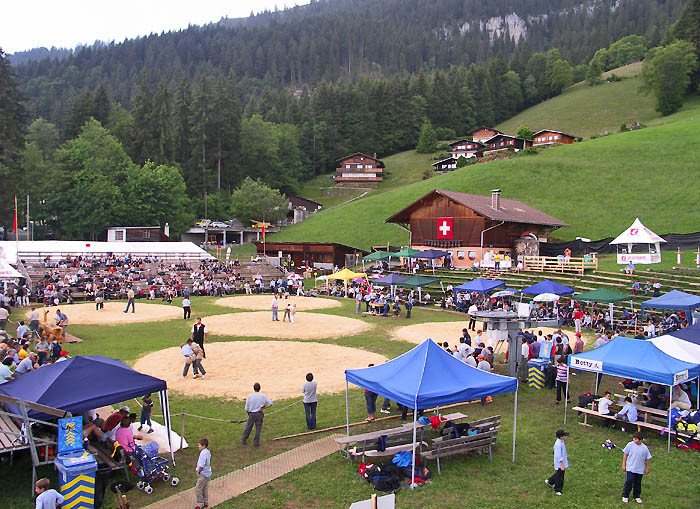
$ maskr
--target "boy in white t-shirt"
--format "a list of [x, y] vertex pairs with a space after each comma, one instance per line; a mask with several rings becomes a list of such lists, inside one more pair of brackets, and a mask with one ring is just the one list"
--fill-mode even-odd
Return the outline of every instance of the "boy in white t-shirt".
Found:
[[208, 508], [208, 487], [209, 479], [212, 475], [211, 464], [211, 453], [208, 448], [209, 443], [207, 438], [203, 438], [198, 441], [197, 445], [200, 451], [196, 469], [198, 476], [195, 488], [196, 504], [196, 509]]
[[63, 504], [65, 498], [56, 491], [50, 488], [50, 481], [46, 478], [42, 478], [35, 483], [35, 491], [38, 495], [35, 501], [35, 509], [56, 509], [57, 505]]
[[[600, 415], [614, 415], [610, 410], [610, 406], [613, 404], [611, 392], [606, 391], [603, 398], [598, 399], [598, 406], [599, 404], [598, 410]], [[606, 418], [605, 423], [606, 427], [609, 427], [614, 423]]]

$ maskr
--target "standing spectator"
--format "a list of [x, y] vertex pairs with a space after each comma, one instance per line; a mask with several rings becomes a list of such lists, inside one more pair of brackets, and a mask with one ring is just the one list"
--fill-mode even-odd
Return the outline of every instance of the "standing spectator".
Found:
[[197, 463], [196, 472], [198, 476], [195, 487], [196, 505], [195, 509], [202, 509], [208, 507], [208, 487], [209, 479], [212, 475], [211, 462], [211, 453], [208, 448], [209, 443], [207, 438], [201, 438], [197, 444], [200, 451]]
[[26, 326], [24, 321], [19, 321], [19, 324], [16, 330], [16, 336], [18, 340], [25, 339], [25, 336], [29, 335], [28, 334], [30, 329]]
[[130, 306], [133, 314], [135, 311], [135, 295], [132, 287], [130, 287], [127, 293], [127, 299], [128, 299], [126, 308], [123, 313], [127, 313], [129, 309]]
[[575, 331], [579, 337], [582, 329], [582, 322], [584, 315], [584, 314], [579, 307], [577, 307], [573, 314], [575, 329]]
[[622, 503], [629, 503], [629, 495], [631, 491], [635, 500], [638, 504], [642, 504], [641, 493], [643, 475], [649, 474], [650, 461], [652, 456], [647, 446], [642, 443], [643, 437], [642, 432], [635, 432], [633, 435], [633, 441], [628, 443], [623, 450], [622, 472], [626, 472], [626, 480], [624, 484], [622, 495]]
[[67, 315], [57, 308], [55, 322], [57, 326], [62, 328], [63, 336], [65, 336], [67, 332], [67, 328], [69, 321]]
[[279, 321], [278, 316], [278, 302], [276, 294], [273, 293], [273, 296], [271, 305], [272, 317], [272, 321]]
[[29, 314], [30, 328], [34, 334], [40, 335], [39, 318], [39, 314], [33, 306]]
[[566, 365], [566, 356], [564, 355], [558, 356], [556, 381], [557, 387], [556, 399], [555, 404], [559, 404], [562, 398], [562, 393], [567, 396], [567, 404], [570, 400], [568, 399], [567, 388], [569, 379], [568, 378], [568, 369]]
[[183, 313], [183, 318], [184, 320], [188, 320], [191, 316], [191, 304], [190, 299], [186, 296], [185, 296], [182, 301]]
[[208, 338], [208, 330], [205, 324], [202, 323], [201, 318], [197, 317], [196, 321], [191, 330], [191, 338], [200, 348], [202, 350], [203, 358], [206, 358], [206, 353], [204, 348], [204, 344]]
[[528, 359], [530, 355], [530, 348], [527, 341], [522, 341], [521, 352], [521, 357], [518, 366], [517, 370], [518, 378], [523, 382], [527, 382], [528, 374]]
[[248, 414], [248, 419], [242, 437], [241, 444], [245, 446], [254, 424], [256, 429], [254, 440], [254, 447], [258, 447], [264, 418], [264, 410], [273, 405], [272, 401], [264, 394], [260, 393], [261, 385], [256, 382], [253, 387], [254, 392], [248, 395], [246, 399], [245, 409]]
[[[378, 395], [366, 389], [365, 390], [365, 396], [366, 408], [368, 416], [366, 420], [368, 422], [372, 422], [376, 419], [374, 415], [376, 411], [376, 402]], [[372, 363], [367, 366], [372, 367], [375, 365]]]
[[61, 494], [50, 488], [50, 480], [46, 478], [42, 478], [37, 481], [35, 485], [35, 492], [37, 493], [37, 497], [35, 501], [35, 505], [36, 509], [54, 509], [64, 503], [65, 499]]
[[653, 295], [654, 297], [658, 297], [660, 294], [661, 285], [658, 280], [655, 280], [652, 286], [653, 288]]
[[142, 432], [143, 425], [148, 423], [149, 427], [149, 431], [146, 433], [152, 433], [153, 429], [151, 419], [151, 415], [154, 404], [150, 393], [142, 398], [143, 406], [142, 404], [140, 415], [140, 425], [137, 430]]
[[564, 484], [564, 478], [565, 472], [569, 467], [565, 439], [570, 434], [562, 429], [556, 431], [556, 437], [557, 439], [554, 446], [554, 465], [555, 473], [549, 478], [544, 481], [549, 486], [553, 487], [555, 495], [561, 496]]
[[307, 429], [314, 430], [316, 427], [317, 389], [317, 383], [313, 380], [314, 378], [312, 373], [307, 373], [306, 378], [306, 382], [303, 386], [303, 402], [305, 410]]
[[45, 337], [41, 337], [37, 343], [35, 347], [38, 356], [39, 362], [42, 365], [48, 361], [49, 357], [50, 345]]

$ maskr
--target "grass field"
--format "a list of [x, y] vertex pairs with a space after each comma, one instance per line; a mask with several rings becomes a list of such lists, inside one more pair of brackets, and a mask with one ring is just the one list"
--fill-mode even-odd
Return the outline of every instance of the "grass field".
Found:
[[514, 158], [471, 166], [366, 197], [343, 206], [314, 214], [309, 220], [290, 227], [270, 238], [281, 241], [332, 241], [363, 248], [381, 244], [406, 245], [409, 233], [396, 225], [383, 223], [385, 219], [433, 189], [441, 188], [483, 195], [495, 188], [502, 188], [504, 198], [518, 199], [568, 223], [571, 227], [557, 230], [552, 237], [567, 240], [580, 236], [596, 239], [616, 235], [626, 228], [638, 217], [649, 227], [659, 233], [698, 231], [700, 213], [694, 204], [700, 188], [698, 173], [700, 154], [694, 149], [700, 122], [700, 100], [694, 100], [678, 113], [653, 126], [641, 130], [615, 134], [577, 144], [547, 148], [537, 155], [520, 155]]
[[[427, 464], [434, 472], [433, 483], [414, 491], [401, 491], [398, 495], [398, 507], [436, 507], [463, 507], [467, 504], [484, 507], [579, 507], [585, 503], [604, 508], [618, 506], [623, 477], [620, 471], [621, 453], [600, 447], [608, 437], [623, 447], [630, 435], [597, 426], [586, 428], [576, 425], [577, 417], [570, 413], [566, 429], [573, 433], [567, 444], [571, 466], [567, 476], [563, 497], [554, 497], [543, 481], [551, 472], [554, 431], [563, 425], [563, 406], [554, 406], [552, 390], [519, 389], [516, 462], [511, 464], [511, 442], [513, 430], [513, 395], [498, 396], [488, 406], [474, 405], [457, 408], [472, 420], [498, 414], [502, 416], [502, 426], [492, 463], [487, 456], [453, 457], [442, 461], [443, 474], [437, 477], [434, 463]], [[353, 501], [369, 498], [372, 488], [354, 474], [357, 466], [334, 454], [221, 505], [228, 508], [317, 507], [346, 507]], [[266, 418], [260, 449], [239, 446], [242, 425], [190, 418], [185, 421], [185, 436], [192, 444], [202, 435], [209, 438], [213, 455], [212, 463], [215, 477], [303, 444], [309, 439], [300, 438], [273, 442], [271, 438], [305, 430], [302, 406], [295, 405]], [[86, 341], [70, 346], [71, 355], [94, 354], [113, 356], [132, 362], [143, 354], [179, 344], [188, 332], [180, 319], [166, 322], [112, 326], [72, 326], [72, 332]], [[700, 474], [700, 466], [695, 452], [673, 449], [668, 454], [664, 439], [649, 436], [647, 441], [654, 457], [650, 475], [645, 478], [645, 506], [656, 507], [694, 508], [700, 503], [700, 484], [694, 481]], [[26, 454], [17, 454], [12, 467], [5, 463], [0, 463], [0, 495], [4, 507], [20, 509], [34, 507], [28, 497], [31, 471]], [[414, 345], [387, 339], [393, 327], [406, 324], [405, 320], [373, 320], [374, 329], [361, 335], [322, 341], [378, 352], [392, 358], [410, 349]], [[244, 414], [242, 401], [205, 397], [187, 397], [171, 392], [171, 411], [225, 419], [240, 419]], [[318, 427], [345, 423], [345, 394], [319, 396]], [[182, 479], [179, 490], [193, 487], [196, 449], [192, 447], [176, 454], [177, 465], [173, 472]], [[156, 484], [154, 494], [149, 497], [135, 490], [128, 494], [133, 507], [144, 507], [149, 502], [173, 494], [176, 489]], [[457, 314], [416, 308], [410, 323], [452, 321], [458, 318]], [[232, 312], [229, 308], [216, 307], [211, 298], [193, 298], [194, 315]], [[351, 390], [350, 419], [357, 422], [365, 416], [362, 391]], [[573, 397], [591, 389], [594, 381], [590, 375], [581, 375], [572, 379], [571, 393]], [[342, 307], [321, 312], [354, 317], [351, 302], [345, 300]], [[284, 407], [298, 400], [275, 401], [273, 409]], [[38, 473], [57, 480], [52, 468], [45, 468]], [[353, 433], [377, 428], [378, 424], [355, 427]], [[275, 353], [261, 352], [261, 362], [270, 362]], [[604, 387], [617, 388], [615, 379], [606, 377]], [[218, 336], [212, 341], [237, 341], [241, 338]], [[105, 507], [114, 507], [109, 491]], [[175, 428], [179, 430], [179, 418], [175, 418]], [[389, 421], [385, 426], [393, 426], [397, 421]], [[249, 342], [261, 338], [242, 338]], [[154, 414], [161, 413], [156, 403]]]
[[578, 83], [568, 88], [560, 95], [530, 108], [496, 126], [501, 131], [514, 134], [521, 125], [527, 126], [535, 132], [544, 128], [554, 129], [587, 139], [592, 135], [599, 135], [607, 130], [612, 133], [617, 132], [623, 123], [628, 124], [638, 121], [644, 125], [660, 116], [654, 109], [655, 101], [653, 95], [643, 95], [636, 92], [641, 82], [638, 75], [641, 71], [641, 62], [607, 72], [626, 78], [621, 81], [601, 84], [596, 86], [590, 86], [584, 82]]

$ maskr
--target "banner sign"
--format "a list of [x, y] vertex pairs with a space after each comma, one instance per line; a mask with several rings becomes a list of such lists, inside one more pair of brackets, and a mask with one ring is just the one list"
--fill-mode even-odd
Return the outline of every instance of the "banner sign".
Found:
[[582, 358], [576, 357], [571, 357], [571, 367], [575, 368], [579, 368], [591, 371], [602, 372], [603, 370], [603, 361], [590, 360]]
[[58, 452], [61, 453], [83, 449], [83, 429], [82, 416], [76, 416], [78, 417], [63, 418], [58, 420]]
[[688, 379], [689, 378], [689, 374], [688, 370], [684, 370], [684, 371], [674, 374], [674, 385], [676, 385]]

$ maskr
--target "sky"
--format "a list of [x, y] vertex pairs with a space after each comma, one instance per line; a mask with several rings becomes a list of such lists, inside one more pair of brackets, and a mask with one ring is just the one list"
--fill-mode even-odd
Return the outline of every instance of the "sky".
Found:
[[73, 48], [78, 44], [89, 45], [97, 40], [121, 42], [125, 39], [184, 28], [191, 24], [200, 25], [218, 21], [226, 15], [230, 18], [247, 17], [252, 11], [257, 13], [267, 9], [273, 11], [276, 5], [280, 10], [296, 5], [307, 4], [309, 0], [123, 0], [114, 1], [94, 0], [10, 0], [4, 3], [0, 17], [0, 46], [7, 54], [39, 47], [58, 47]]

